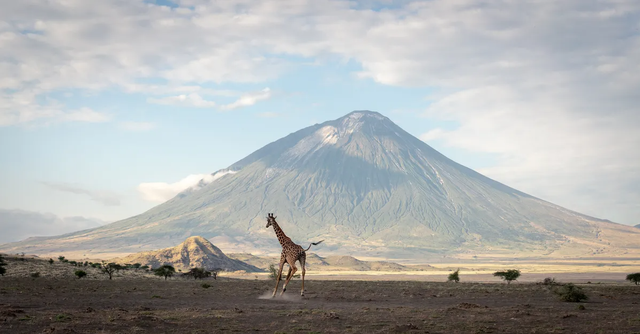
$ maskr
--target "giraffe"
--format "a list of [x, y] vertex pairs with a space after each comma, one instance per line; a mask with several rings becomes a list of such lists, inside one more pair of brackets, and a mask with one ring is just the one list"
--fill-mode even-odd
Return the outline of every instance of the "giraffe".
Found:
[[289, 270], [282, 291], [280, 295], [283, 295], [286, 289], [288, 283], [297, 270], [294, 262], [299, 261], [302, 269], [301, 275], [302, 279], [301, 296], [304, 296], [304, 281], [306, 269], [305, 270], [306, 251], [310, 249], [312, 245], [319, 245], [323, 240], [313, 243], [311, 243], [307, 249], [303, 249], [300, 245], [296, 244], [288, 237], [285, 234], [279, 226], [273, 213], [269, 213], [267, 217], [267, 223], [266, 228], [273, 227], [279, 242], [282, 246], [282, 250], [276, 282], [276, 285], [272, 297], [275, 297], [280, 281], [283, 268], [285, 262], [289, 264]]

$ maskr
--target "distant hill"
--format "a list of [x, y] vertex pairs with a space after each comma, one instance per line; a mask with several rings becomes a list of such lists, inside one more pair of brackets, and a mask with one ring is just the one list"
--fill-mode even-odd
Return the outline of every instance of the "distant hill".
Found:
[[[365, 261], [359, 260], [351, 256], [335, 256], [321, 257], [314, 253], [308, 253], [307, 256], [306, 266], [307, 270], [320, 271], [384, 271], [389, 272], [412, 271], [421, 271], [433, 269], [429, 265], [416, 266], [404, 266], [397, 263], [384, 261]], [[244, 253], [231, 253], [227, 256], [231, 258], [237, 259], [265, 270], [272, 264], [277, 266], [279, 262], [279, 257], [261, 257]], [[299, 266], [298, 262], [295, 266]]]
[[125, 257], [112, 259], [113, 262], [123, 263], [149, 265], [152, 269], [168, 263], [177, 269], [186, 270], [195, 267], [203, 267], [207, 269], [221, 268], [228, 271], [236, 271], [243, 270], [249, 272], [263, 271], [254, 266], [235, 259], [227, 257], [220, 249], [204, 238], [197, 236], [187, 238], [182, 244], [175, 247], [152, 251], [133, 254]]
[[638, 224], [633, 227], [640, 228], [640, 224]]
[[113, 257], [136, 252], [174, 246], [189, 236], [202, 236], [228, 251], [270, 255], [280, 255], [280, 246], [272, 230], [265, 228], [267, 212], [274, 212], [283, 230], [293, 241], [302, 245], [322, 238], [326, 241], [313, 250], [324, 255], [350, 254], [359, 257], [430, 262], [444, 257], [470, 258], [474, 257], [546, 257], [561, 258], [582, 256], [625, 257], [640, 255], [640, 229], [588, 216], [539, 199], [484, 176], [449, 159], [422, 141], [408, 133], [380, 113], [369, 111], [354, 111], [340, 118], [304, 128], [267, 145], [163, 203], [139, 215], [93, 229], [50, 238], [0, 245], [0, 251], [54, 256], [59, 253], [78, 254], [82, 257]]

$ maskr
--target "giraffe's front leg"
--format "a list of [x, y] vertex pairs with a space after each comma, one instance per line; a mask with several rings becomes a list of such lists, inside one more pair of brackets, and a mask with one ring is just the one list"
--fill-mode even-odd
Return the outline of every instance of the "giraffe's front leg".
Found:
[[282, 290], [281, 295], [283, 295], [286, 290], [287, 284], [287, 283], [289, 279], [292, 274], [292, 270], [291, 266], [289, 266], [289, 270], [285, 280], [285, 283]]
[[281, 277], [282, 272], [284, 263], [285, 262], [281, 260], [280, 265], [279, 263], [279, 268], [276, 280], [276, 283], [274, 291], [272, 295], [272, 298], [276, 296], [277, 291]]

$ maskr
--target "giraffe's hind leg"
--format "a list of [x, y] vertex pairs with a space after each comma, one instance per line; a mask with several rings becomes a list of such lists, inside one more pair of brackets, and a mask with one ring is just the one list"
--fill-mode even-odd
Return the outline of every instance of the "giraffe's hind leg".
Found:
[[295, 265], [295, 261], [289, 261], [288, 259], [287, 263], [288, 262], [290, 266], [290, 270], [286, 280], [284, 284], [283, 289], [280, 295], [283, 295], [290, 280], [293, 276], [297, 270], [296, 266]]
[[302, 283], [301, 292], [301, 296], [304, 296], [304, 283], [306, 268], [305, 270], [306, 254], [304, 254], [300, 257], [301, 273]]

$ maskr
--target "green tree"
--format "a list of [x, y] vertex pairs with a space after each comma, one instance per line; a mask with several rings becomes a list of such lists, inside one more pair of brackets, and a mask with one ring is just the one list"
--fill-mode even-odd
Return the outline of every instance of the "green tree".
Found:
[[451, 281], [458, 283], [460, 279], [459, 278], [459, 269], [456, 270], [456, 271], [450, 274], [449, 274], [448, 278], [448, 282], [452, 282]]
[[205, 278], [211, 276], [211, 272], [208, 271], [203, 268], [192, 268], [186, 273], [182, 275], [187, 276], [191, 276], [195, 279], [200, 279]]
[[165, 278], [165, 280], [169, 277], [173, 276], [175, 273], [175, 269], [173, 266], [169, 265], [165, 265], [153, 270], [153, 271], [156, 276], [160, 276]]
[[515, 269], [509, 269], [511, 270], [503, 271], [499, 271], [494, 273], [493, 276], [500, 277], [504, 280], [505, 280], [509, 285], [511, 281], [516, 280], [520, 277], [521, 274], [519, 270]]
[[102, 272], [103, 273], [107, 275], [108, 275], [110, 280], [112, 279], [112, 275], [116, 272], [119, 265], [118, 265], [115, 263], [107, 263], [103, 261], [100, 268]]
[[276, 280], [278, 275], [278, 268], [276, 268], [274, 264], [270, 264], [269, 269], [269, 278]]
[[6, 272], [6, 268], [4, 268], [7, 264], [8, 263], [4, 262], [4, 258], [0, 255], [0, 276], [4, 276], [4, 275]]
[[64, 262], [65, 261], [65, 257], [63, 256], [59, 256], [58, 259], [60, 262]]
[[78, 279], [84, 278], [83, 277], [87, 276], [87, 273], [85, 271], [81, 270], [77, 270], [73, 273], [78, 277]]
[[630, 280], [628, 281], [635, 283], [637, 286], [640, 282], [640, 273], [635, 273], [627, 275], [626, 280]]

